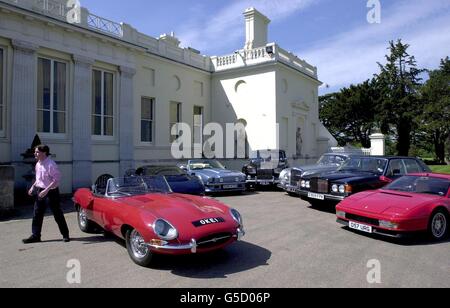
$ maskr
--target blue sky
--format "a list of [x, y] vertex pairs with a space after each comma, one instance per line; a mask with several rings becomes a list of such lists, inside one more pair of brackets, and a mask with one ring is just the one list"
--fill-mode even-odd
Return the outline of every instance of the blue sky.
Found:
[[366, 7], [369, 0], [176, 0], [160, 1], [138, 0], [80, 0], [82, 6], [87, 7], [92, 13], [115, 21], [128, 23], [140, 31], [154, 37], [174, 31], [184, 47], [192, 47], [207, 55], [225, 55], [243, 47], [245, 40], [245, 27], [242, 12], [249, 7], [255, 7], [272, 20], [269, 26], [269, 42], [275, 42], [318, 68], [320, 80], [324, 82], [320, 94], [338, 90], [353, 83], [359, 83], [379, 72], [377, 62], [384, 62], [384, 56], [387, 52], [388, 42], [400, 38], [411, 46], [409, 52], [416, 57], [419, 66], [427, 68], [438, 68], [440, 59], [450, 55], [450, 0], [381, 0], [381, 24], [369, 24], [366, 17], [370, 9]]

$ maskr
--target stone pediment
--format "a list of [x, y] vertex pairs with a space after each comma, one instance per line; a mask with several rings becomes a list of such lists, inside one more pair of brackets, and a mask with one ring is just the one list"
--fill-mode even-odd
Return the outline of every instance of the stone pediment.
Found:
[[301, 109], [299, 110], [309, 111], [310, 109], [310, 108], [307, 103], [303, 100], [296, 100], [291, 103], [291, 106], [295, 109]]

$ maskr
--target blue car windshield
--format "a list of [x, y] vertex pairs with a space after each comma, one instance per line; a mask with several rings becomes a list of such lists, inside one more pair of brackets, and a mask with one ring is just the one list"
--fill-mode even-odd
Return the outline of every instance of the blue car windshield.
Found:
[[108, 180], [106, 191], [106, 196], [117, 197], [132, 196], [145, 194], [152, 193], [170, 193], [171, 189], [166, 180], [163, 176], [131, 176], [133, 177], [117, 178], [113, 178]]
[[373, 173], [379, 175], [383, 174], [387, 164], [388, 160], [383, 158], [369, 157], [352, 157], [341, 165], [338, 171], [361, 172], [368, 172]]
[[450, 180], [445, 179], [441, 178], [422, 176], [404, 176], [388, 185], [383, 188], [383, 190], [392, 190], [406, 192], [422, 193], [442, 196], [446, 195], [450, 187]]
[[189, 169], [192, 170], [212, 169], [225, 169], [225, 168], [219, 161], [213, 160], [192, 160], [190, 161], [189, 162]]

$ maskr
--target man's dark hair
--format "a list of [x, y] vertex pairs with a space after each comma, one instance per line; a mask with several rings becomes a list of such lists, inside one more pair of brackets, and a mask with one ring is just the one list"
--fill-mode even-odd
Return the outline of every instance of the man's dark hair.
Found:
[[51, 155], [50, 154], [50, 150], [48, 146], [46, 145], [39, 145], [35, 147], [36, 150], [37, 148], [39, 152], [44, 152], [46, 155], [47, 156]]

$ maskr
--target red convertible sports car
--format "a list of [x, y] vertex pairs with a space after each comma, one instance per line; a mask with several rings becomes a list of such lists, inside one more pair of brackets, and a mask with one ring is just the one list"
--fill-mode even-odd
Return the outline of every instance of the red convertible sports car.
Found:
[[374, 191], [367, 191], [356, 194], [345, 199], [336, 206], [337, 222], [345, 225], [350, 228], [369, 233], [376, 233], [393, 237], [401, 237], [408, 232], [427, 231], [433, 240], [441, 240], [447, 235], [450, 212], [450, 175], [426, 173], [418, 173], [404, 176], [381, 189]]
[[94, 186], [92, 190], [84, 188], [77, 190], [73, 198], [78, 214], [78, 223], [81, 230], [89, 233], [99, 226], [121, 238], [125, 239], [128, 252], [132, 260], [139, 265], [144, 266], [150, 265], [153, 254], [186, 254], [207, 252], [221, 248], [241, 238], [244, 234], [243, 221], [238, 211], [210, 198], [205, 197], [172, 193], [164, 177], [160, 176], [148, 177], [135, 176], [124, 178], [109, 178], [104, 187]]

